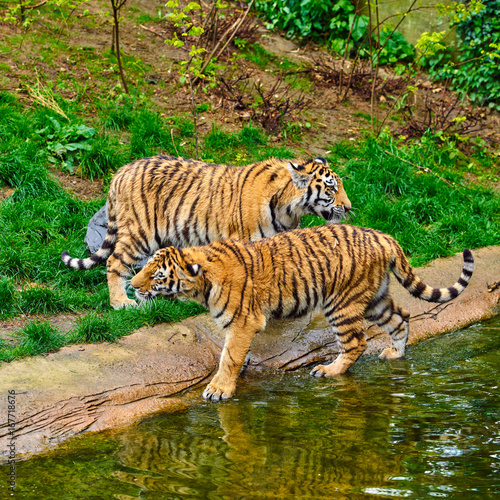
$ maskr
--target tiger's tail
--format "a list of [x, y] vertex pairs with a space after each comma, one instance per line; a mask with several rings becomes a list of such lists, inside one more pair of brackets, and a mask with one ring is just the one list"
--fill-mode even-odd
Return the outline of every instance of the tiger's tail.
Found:
[[446, 288], [434, 288], [427, 285], [417, 276], [413, 272], [413, 271], [401, 249], [397, 253], [393, 258], [389, 265], [400, 284], [404, 287], [414, 296], [429, 302], [445, 303], [455, 298], [462, 293], [468, 285], [473, 273], [474, 265], [474, 259], [470, 250], [466, 248], [463, 252], [463, 256], [464, 262], [461, 274], [458, 280], [453, 286]]
[[115, 202], [114, 192], [110, 192], [108, 199], [108, 216], [107, 233], [101, 246], [94, 254], [87, 258], [83, 259], [72, 258], [67, 251], [63, 251], [61, 255], [61, 259], [66, 266], [76, 269], [91, 269], [104, 262], [107, 260], [114, 250], [117, 238], [118, 228], [116, 219]]

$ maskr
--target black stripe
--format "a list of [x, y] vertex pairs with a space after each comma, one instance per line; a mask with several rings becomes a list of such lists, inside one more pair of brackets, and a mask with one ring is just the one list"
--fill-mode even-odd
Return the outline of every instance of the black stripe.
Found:
[[146, 175], [144, 169], [143, 171], [140, 180], [141, 185], [140, 186], [140, 192], [142, 200], [144, 207], [145, 215], [144, 220], [140, 222], [142, 223], [146, 223], [148, 227], [150, 226], [149, 207], [148, 196], [147, 198], [145, 183], [146, 179]]
[[[403, 319], [401, 319], [401, 320], [396, 327], [393, 328], [393, 333], [396, 332], [398, 332], [403, 324], [407, 322]], [[392, 319], [392, 316], [391, 317]]]
[[111, 240], [106, 238], [102, 241], [104, 242], [101, 244], [100, 250], [106, 250], [114, 248], [115, 244], [114, 240]]
[[244, 258], [242, 254], [234, 243], [234, 241], [228, 240], [217, 241], [217, 246], [223, 247], [224, 248], [228, 250], [235, 255], [239, 263], [245, 266], [245, 262]]
[[373, 313], [368, 312], [367, 315], [368, 313], [367, 319], [369, 319], [371, 321], [376, 322], [385, 315], [385, 314], [391, 307], [387, 302], [381, 312], [377, 313], [377, 315], [376, 315]]
[[[175, 234], [177, 241], [182, 242], [181, 235], [179, 231], [180, 220], [179, 219], [179, 213], [185, 205], [185, 198], [188, 193], [193, 187], [193, 182], [192, 178], [195, 177], [196, 180], [199, 175], [200, 170], [199, 166], [196, 172], [190, 172], [190, 178], [188, 178], [186, 183], [187, 187], [182, 193], [179, 197], [179, 201], [175, 210], [173, 217], [173, 226]], [[189, 246], [189, 241], [187, 241], [183, 244]]]
[[[193, 227], [193, 220], [197, 204], [198, 204], [200, 197], [199, 193], [191, 205], [190, 211], [187, 219], [186, 219], [182, 233], [183, 236], [185, 241], [189, 244], [191, 244], [191, 241], [189, 237], [189, 231], [190, 227]], [[199, 184], [195, 187], [199, 190]]]
[[161, 248], [162, 244], [162, 242], [161, 238], [159, 234], [158, 225], [158, 201], [156, 200], [154, 205], [154, 209], [153, 218], [154, 216], [153, 222], [154, 238], [159, 248]]
[[242, 172], [247, 168], [249, 168], [245, 175], [242, 181], [238, 186], [238, 190], [240, 197], [239, 208], [239, 218], [240, 222], [239, 233], [244, 235], [245, 231], [244, 230], [246, 226], [244, 222], [243, 206], [242, 201], [242, 194], [244, 193], [245, 185], [248, 180], [250, 175], [254, 173], [253, 181], [261, 175], [265, 171], [268, 169], [268, 164], [264, 164], [257, 172], [254, 172], [259, 165], [255, 164], [250, 168], [245, 167], [241, 170]]
[[336, 327], [347, 325], [351, 325], [359, 321], [359, 318], [355, 317], [346, 317], [345, 319], [338, 321], [340, 320], [334, 320], [334, 323]]
[[279, 196], [275, 193], [272, 197], [269, 204], [269, 208], [271, 215], [271, 221], [274, 229], [277, 233], [281, 232], [281, 230], [276, 219], [276, 215], [275, 208], [277, 204], [278, 197]]
[[298, 284], [294, 273], [293, 272], [292, 277], [292, 294], [295, 301], [295, 303], [294, 307], [291, 312], [286, 316], [288, 317], [295, 317], [299, 309], [300, 305], [300, 300], [298, 290]]
[[426, 285], [421, 281], [419, 281], [413, 291], [411, 291], [411, 294], [417, 297], [421, 296], [425, 289], [426, 289]]
[[394, 309], [389, 306], [384, 310], [384, 314], [381, 315], [379, 319], [382, 318], [385, 313], [389, 310], [391, 311], [391, 314], [388, 315], [384, 321], [375, 321], [376, 325], [380, 327], [382, 327], [389, 323], [392, 319], [394, 315]]
[[208, 304], [209, 297], [212, 289], [212, 283], [210, 282], [209, 281], [208, 286], [205, 286], [204, 294], [205, 304], [205, 305], [209, 305]]
[[[163, 202], [162, 213], [166, 219], [166, 232], [168, 238], [170, 221], [173, 218], [166, 215], [168, 208], [168, 206], [171, 199], [174, 195], [176, 191], [175, 189], [170, 189], [169, 193], [165, 198]], [[172, 183], [176, 186], [181, 185], [184, 180], [187, 176], [187, 172], [181, 172], [180, 175], [174, 175], [174, 173], [171, 175]]]
[[107, 258], [105, 257], [100, 256], [96, 254], [93, 254], [89, 259], [93, 262], [97, 264], [99, 264], [107, 260]]

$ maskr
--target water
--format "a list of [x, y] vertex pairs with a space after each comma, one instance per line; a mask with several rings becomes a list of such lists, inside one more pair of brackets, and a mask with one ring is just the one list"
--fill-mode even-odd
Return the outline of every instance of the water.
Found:
[[[236, 399], [220, 404], [199, 403], [182, 412], [154, 417], [128, 430], [82, 437], [68, 442], [58, 451], [17, 464], [17, 488], [13, 498], [40, 499], [234, 499], [238, 498], [327, 499], [480, 499], [500, 498], [500, 401], [498, 396], [500, 363], [500, 317], [484, 324], [429, 340], [409, 349], [405, 360], [383, 363], [375, 357], [364, 358], [357, 363], [352, 373], [337, 380], [314, 379], [305, 372], [242, 377]], [[0, 498], [10, 498], [6, 483], [7, 467], [0, 467]]]
[[[413, 0], [379, 0], [377, 3], [379, 11], [379, 21], [389, 28], [394, 28], [403, 19], [398, 29], [410, 43], [415, 44], [424, 32], [449, 31], [449, 24], [447, 18], [438, 16], [436, 8], [437, 5], [448, 5], [452, 2], [448, 0], [429, 0], [424, 3], [419, 1], [414, 3]], [[364, 5], [363, 14], [368, 15], [368, 0], [363, 0], [361, 4]], [[374, 10], [375, 2], [371, 0], [370, 4], [373, 10], [373, 22], [376, 23], [376, 14]], [[455, 35], [449, 34], [448, 43]]]

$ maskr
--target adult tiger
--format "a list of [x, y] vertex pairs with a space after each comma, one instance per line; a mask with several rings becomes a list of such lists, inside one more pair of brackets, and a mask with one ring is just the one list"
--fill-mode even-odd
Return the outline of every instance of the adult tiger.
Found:
[[100, 248], [89, 258], [81, 259], [71, 258], [67, 251], [62, 252], [63, 264], [76, 269], [90, 269], [107, 260], [107, 275], [111, 307], [118, 308], [137, 304], [127, 297], [125, 283], [130, 267], [160, 248], [170, 245], [182, 247], [206, 244], [218, 240], [230, 238], [256, 240], [298, 227], [302, 216], [306, 214], [316, 214], [331, 222], [339, 222], [351, 207], [341, 179], [329, 167], [326, 160], [321, 157], [304, 161], [291, 161], [272, 159], [239, 168], [165, 156], [158, 156], [135, 161], [120, 168], [111, 181], [108, 198], [108, 226], [106, 236]]
[[219, 326], [224, 329], [226, 338], [217, 373], [203, 393], [205, 398], [215, 400], [230, 398], [234, 393], [237, 379], [255, 333], [264, 329], [268, 320], [273, 317], [297, 317], [320, 309], [329, 321], [341, 345], [341, 354], [332, 364], [315, 366], [311, 375], [322, 377], [339, 375], [347, 371], [367, 347], [363, 331], [363, 319], [369, 320], [387, 331], [391, 338], [392, 346], [381, 353], [382, 358], [398, 358], [404, 356], [409, 330], [410, 314], [395, 303], [388, 292], [389, 270], [393, 272], [398, 281], [414, 296], [430, 302], [447, 302], [458, 296], [467, 286], [472, 275], [474, 261], [470, 250], [463, 251], [464, 263], [460, 279], [450, 288], [433, 288], [425, 284], [414, 273], [400, 246], [392, 237], [374, 230], [344, 225], [326, 225], [321, 227], [298, 229], [254, 242], [232, 240], [215, 242], [210, 245], [180, 250], [172, 247], [159, 250], [140, 272], [130, 280], [139, 299], [148, 299], [158, 295], [188, 297], [207, 306]]

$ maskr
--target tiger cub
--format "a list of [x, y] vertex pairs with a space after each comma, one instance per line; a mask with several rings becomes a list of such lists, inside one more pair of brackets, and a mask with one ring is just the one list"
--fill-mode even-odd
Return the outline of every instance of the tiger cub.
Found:
[[107, 276], [111, 306], [116, 309], [136, 305], [135, 301], [127, 298], [125, 285], [129, 269], [143, 258], [166, 246], [186, 247], [206, 244], [218, 240], [230, 238], [256, 240], [298, 227], [302, 216], [306, 214], [318, 215], [327, 221], [338, 223], [352, 206], [344, 190], [342, 180], [330, 168], [323, 157], [298, 162], [272, 159], [239, 168], [165, 156], [158, 156], [133, 162], [120, 168], [111, 181], [108, 197], [108, 224], [107, 233], [100, 249], [87, 259], [72, 258], [65, 250], [61, 257], [65, 265], [77, 269], [90, 269], [107, 260]]
[[294, 230], [254, 242], [232, 240], [215, 242], [209, 245], [180, 250], [172, 247], [160, 249], [131, 281], [139, 300], [150, 299], [158, 295], [188, 297], [208, 307], [216, 322], [225, 332], [226, 338], [217, 373], [203, 393], [204, 398], [214, 400], [230, 398], [235, 392], [236, 381], [255, 333], [263, 330], [270, 318], [299, 317], [315, 310], [321, 310], [328, 320], [341, 345], [341, 353], [332, 364], [315, 366], [311, 374], [318, 377], [333, 376], [345, 373], [365, 350], [366, 342], [363, 331], [363, 319], [367, 319], [386, 330], [390, 336], [392, 345], [381, 353], [380, 358], [391, 359], [404, 356], [409, 330], [410, 314], [395, 303], [388, 292], [389, 270], [393, 272], [398, 281], [414, 296], [430, 302], [447, 302], [458, 296], [467, 286], [472, 275], [474, 261], [470, 249], [463, 252], [464, 263], [460, 279], [450, 288], [433, 288], [425, 284], [414, 273], [398, 243], [391, 237], [375, 230], [344, 225], [327, 225], [320, 227]]

